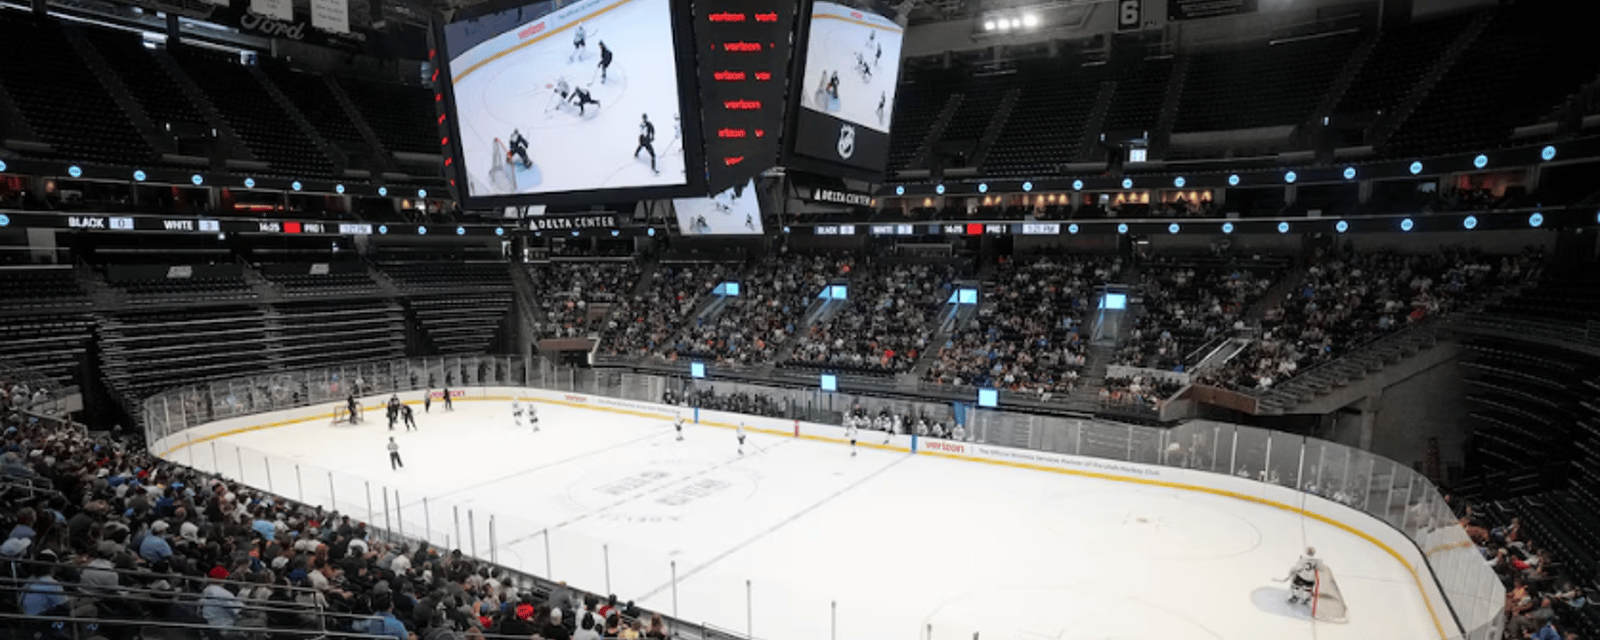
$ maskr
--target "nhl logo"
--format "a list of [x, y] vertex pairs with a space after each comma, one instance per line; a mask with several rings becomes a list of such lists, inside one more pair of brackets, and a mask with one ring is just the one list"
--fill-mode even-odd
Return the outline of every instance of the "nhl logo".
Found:
[[839, 154], [842, 158], [847, 159], [853, 155], [855, 144], [855, 131], [852, 125], [846, 124], [841, 125], [837, 149]]

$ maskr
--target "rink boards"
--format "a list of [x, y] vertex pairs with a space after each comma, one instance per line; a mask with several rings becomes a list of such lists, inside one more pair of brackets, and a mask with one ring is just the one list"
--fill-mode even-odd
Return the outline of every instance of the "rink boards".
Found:
[[[885, 443], [882, 432], [862, 431], [859, 447], [886, 453], [916, 453], [919, 458], [947, 460], [1078, 478], [1088, 481], [1110, 481], [1138, 491], [1176, 492], [1203, 495], [1244, 503], [1250, 510], [1262, 507], [1331, 528], [1398, 566], [1420, 604], [1415, 613], [1434, 638], [1456, 637], [1444, 599], [1416, 547], [1398, 531], [1368, 515], [1330, 501], [1289, 489], [1226, 475], [963, 442], [894, 436]], [[675, 411], [683, 411], [686, 420], [695, 421], [694, 410], [574, 393], [504, 388], [471, 388], [453, 393], [463, 406], [508, 403], [515, 397], [532, 400], [554, 410], [594, 412], [669, 423]], [[184, 462], [184, 449], [212, 441], [274, 429], [324, 425], [331, 421], [333, 406], [327, 405], [221, 421], [197, 427], [154, 443], [151, 450], [166, 458]], [[706, 411], [699, 413], [698, 426], [731, 429], [742, 419], [751, 433], [768, 439], [783, 438], [833, 447], [845, 442], [842, 427]], [[387, 394], [362, 399], [369, 422], [380, 422]], [[1372, 618], [1376, 611], [1352, 607], [1352, 616]], [[401, 394], [408, 404], [421, 405], [419, 392]], [[1040, 594], [1008, 594], [1007, 599], [1025, 601]], [[1329, 629], [1317, 637], [1337, 637]], [[1404, 615], [1403, 611], [1390, 611], [1385, 616]], [[995, 604], [967, 604], [982, 609]], [[1092, 500], [1086, 513], [1095, 513]], [[1336, 570], [1342, 563], [1331, 557]], [[1131, 610], [1127, 615], [1145, 615]], [[1429, 549], [1433, 553], [1450, 549]], [[1177, 525], [1183, 516], [1174, 516]]]

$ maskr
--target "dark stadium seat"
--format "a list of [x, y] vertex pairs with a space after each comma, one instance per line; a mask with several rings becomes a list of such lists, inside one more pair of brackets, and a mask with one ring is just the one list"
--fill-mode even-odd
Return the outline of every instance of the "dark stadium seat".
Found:
[[134, 98], [157, 126], [164, 129], [170, 124], [174, 129], [191, 128], [209, 129], [209, 125], [200, 110], [193, 104], [175, 81], [144, 46], [140, 37], [134, 33], [86, 27], [82, 32], [111, 67]]
[[129, 399], [139, 399], [164, 388], [259, 373], [269, 369], [267, 328], [262, 310], [257, 307], [222, 307], [217, 308], [110, 313], [101, 319], [99, 329], [101, 367], [108, 384]]
[[86, 314], [44, 314], [40, 315], [21, 315], [0, 317], [0, 361], [31, 369], [63, 385], [80, 384], [81, 361], [93, 338], [94, 325], [92, 317]]
[[278, 62], [263, 62], [261, 69], [326, 140], [340, 148], [367, 147], [367, 143], [357, 127], [353, 124], [321, 75], [293, 70]]
[[960, 74], [947, 69], [929, 69], [907, 68], [902, 72], [902, 80], [896, 94], [892, 124], [888, 166], [891, 171], [905, 169], [915, 156], [943, 108], [960, 85]]
[[91, 162], [136, 165], [152, 162], [154, 153], [104, 87], [71, 45], [57, 22], [8, 11], [0, 12], [0, 58], [9, 61], [0, 65], [0, 81], [34, 130], [55, 149], [54, 157], [71, 162]]
[[236, 54], [183, 46], [170, 48], [173, 57], [204, 92], [251, 151], [281, 174], [292, 176], [333, 176], [334, 167], [331, 162], [311, 141], [250, 72], [240, 64]]
[[439, 296], [419, 296], [409, 301], [412, 314], [438, 354], [472, 354], [483, 353], [490, 348], [506, 315], [512, 309], [512, 297], [509, 292]]
[[1002, 176], [1033, 176], [1053, 174], [1057, 165], [1075, 161], [1081, 148], [1091, 110], [1100, 89], [1100, 74], [1095, 69], [1069, 65], [1044, 65], [1024, 70], [1020, 77], [1021, 94], [988, 156], [983, 168], [985, 175]]
[[1364, 114], [1388, 111], [1394, 109], [1473, 19], [1475, 14], [1467, 13], [1421, 22], [1407, 27], [1383, 32], [1372, 51], [1333, 111], [1343, 114]]
[[87, 305], [89, 301], [73, 269], [64, 267], [0, 267], [0, 300], [4, 301], [7, 308], [35, 306]]
[[1144, 59], [1115, 77], [1116, 84], [1111, 104], [1104, 127], [1105, 131], [1154, 131], [1158, 123], [1164, 99], [1173, 69], [1174, 61], [1171, 57]]
[[1328, 36], [1279, 44], [1209, 52], [1194, 52], [1184, 84], [1174, 132], [1227, 130], [1269, 126], [1298, 125], [1307, 119], [1360, 40], [1359, 36], [1346, 34]]
[[381, 265], [379, 269], [404, 289], [411, 291], [423, 291], [439, 289], [466, 288], [510, 290], [511, 278], [508, 265], [504, 263], [398, 263]]
[[[422, 154], [440, 154], [440, 148], [435, 121], [437, 116], [432, 93], [425, 89], [397, 84], [383, 83], [341, 77], [336, 80], [389, 151]], [[417, 123], [429, 123], [422, 127]]]
[[267, 326], [275, 339], [271, 348], [277, 356], [277, 363], [286, 369], [304, 369], [378, 359], [398, 359], [405, 355], [405, 329], [403, 309], [395, 302], [384, 300], [365, 300], [357, 302], [310, 302], [273, 305], [267, 313]]

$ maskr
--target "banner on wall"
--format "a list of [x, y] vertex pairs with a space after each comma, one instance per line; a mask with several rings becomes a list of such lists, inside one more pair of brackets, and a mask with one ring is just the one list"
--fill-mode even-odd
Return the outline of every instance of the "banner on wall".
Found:
[[293, 22], [293, 5], [291, 0], [250, 0], [250, 12], [277, 20], [288, 22]]
[[312, 26], [319, 29], [339, 33], [350, 33], [348, 0], [311, 0], [310, 8]]
[[1256, 12], [1258, 5], [1258, 0], [1168, 0], [1168, 19], [1174, 21], [1209, 18]]

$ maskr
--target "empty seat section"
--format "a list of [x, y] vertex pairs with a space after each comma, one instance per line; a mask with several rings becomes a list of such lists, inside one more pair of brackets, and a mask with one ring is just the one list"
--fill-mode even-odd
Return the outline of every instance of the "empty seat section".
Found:
[[988, 156], [984, 169], [986, 174], [1001, 176], [1029, 176], [1055, 173], [1057, 165], [1073, 162], [1080, 151], [1090, 113], [1099, 90], [1099, 74], [1077, 66], [1061, 66], [1025, 72], [1020, 96]]
[[1471, 21], [1471, 13], [1458, 15], [1420, 23], [1401, 29], [1384, 32], [1334, 110], [1338, 113], [1355, 114], [1387, 111], [1396, 107], [1423, 75], [1431, 68]]
[[888, 165], [891, 171], [905, 168], [914, 158], [945, 105], [959, 86], [959, 76], [950, 70], [942, 69], [906, 69], [895, 97]]
[[284, 111], [268, 91], [239, 63], [236, 55], [228, 53], [177, 45], [169, 50], [190, 77], [194, 79], [231, 127], [255, 155], [281, 174], [293, 176], [330, 176], [334, 173], [332, 164]]
[[1152, 131], [1157, 127], [1164, 98], [1173, 68], [1173, 59], [1168, 57], [1142, 60], [1127, 71], [1116, 75], [1116, 85], [1110, 108], [1107, 114], [1104, 129], [1108, 131]]
[[373, 299], [359, 302], [312, 302], [275, 305], [269, 312], [268, 318], [275, 337], [271, 347], [278, 365], [290, 370], [342, 364], [366, 360], [403, 357], [406, 344], [403, 309], [392, 301]]
[[382, 265], [381, 270], [403, 288], [412, 291], [470, 287], [503, 290], [509, 291], [511, 284], [509, 266], [503, 263], [401, 263]]
[[0, 317], [0, 362], [37, 372], [63, 385], [79, 384], [80, 364], [92, 338], [94, 326], [92, 318], [86, 314], [43, 314]]
[[156, 125], [164, 129], [169, 125], [186, 127], [192, 129], [209, 126], [204, 116], [165, 69], [144, 46], [139, 35], [131, 33], [106, 29], [85, 28], [83, 33], [121, 80], [123, 85]]
[[6, 11], [0, 13], [0, 60], [0, 80], [24, 117], [38, 135], [55, 148], [54, 156], [67, 161], [115, 164], [143, 164], [152, 160], [154, 153], [122, 110], [69, 42], [57, 21]]
[[339, 83], [383, 144], [391, 152], [402, 152], [424, 154], [439, 154], [439, 145], [434, 124], [437, 114], [431, 92], [423, 88], [394, 84], [339, 78]]
[[1178, 132], [1226, 130], [1272, 126], [1297, 125], [1309, 118], [1327, 88], [1337, 77], [1359, 40], [1356, 35], [1337, 35], [1271, 45], [1195, 53], [1185, 79], [1174, 130]]
[[132, 401], [168, 387], [261, 373], [270, 367], [267, 351], [268, 335], [262, 310], [255, 307], [222, 307], [216, 308], [125, 312], [110, 314], [102, 318], [99, 325], [102, 369], [108, 385]]
[[87, 296], [73, 271], [66, 267], [50, 267], [42, 268], [30, 267], [18, 268], [0, 267], [0, 299], [9, 307], [34, 306], [81, 305], [88, 304]]
[[418, 297], [410, 301], [411, 310], [419, 326], [439, 354], [477, 354], [486, 352], [497, 337], [501, 323], [513, 304], [510, 292], [476, 294]]

